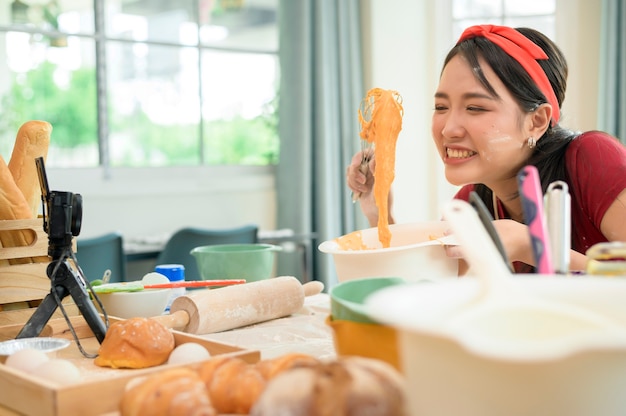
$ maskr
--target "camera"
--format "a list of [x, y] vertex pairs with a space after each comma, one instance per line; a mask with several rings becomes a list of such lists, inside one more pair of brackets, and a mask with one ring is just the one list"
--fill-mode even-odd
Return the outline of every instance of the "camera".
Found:
[[72, 238], [79, 235], [82, 222], [82, 196], [71, 192], [57, 191], [50, 191], [45, 170], [43, 158], [41, 157], [36, 159], [37, 169], [42, 193], [43, 215], [43, 227], [49, 238], [49, 247], [48, 254], [54, 259], [58, 259], [71, 250], [72, 242]]
[[[70, 295], [98, 341], [102, 343], [106, 334], [108, 323], [102, 320], [85, 287], [86, 282], [72, 250], [72, 239], [80, 233], [82, 218], [82, 195], [69, 192], [50, 191], [45, 170], [43, 156], [35, 159], [41, 189], [43, 214], [43, 229], [48, 235], [48, 254], [52, 259], [47, 268], [46, 272], [51, 282], [51, 289], [24, 326], [18, 334], [16, 338], [27, 338], [39, 336], [57, 308], [60, 308], [70, 328], [76, 342], [81, 352], [85, 357], [94, 358], [83, 350], [62, 304], [62, 299]], [[72, 260], [79, 271], [74, 270], [68, 260]]]

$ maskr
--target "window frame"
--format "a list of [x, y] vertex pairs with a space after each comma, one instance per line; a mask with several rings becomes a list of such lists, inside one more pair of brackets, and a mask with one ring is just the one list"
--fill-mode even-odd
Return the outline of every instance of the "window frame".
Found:
[[[106, 19], [105, 0], [93, 0], [93, 34], [84, 32], [72, 33], [41, 28], [27, 25], [11, 24], [4, 25], [0, 24], [0, 33], [17, 32], [32, 34], [40, 34], [48, 37], [59, 36], [66, 36], [92, 40], [94, 44], [94, 70], [96, 94], [96, 134], [98, 155], [97, 166], [103, 168], [106, 173], [115, 168], [112, 164], [110, 135], [109, 92], [110, 79], [106, 68], [110, 63], [107, 56], [107, 47], [113, 43], [126, 43], [135, 45], [142, 44], [150, 46], [164, 46], [176, 48], [194, 48], [200, 58], [205, 51], [214, 51], [261, 55], [265, 54], [275, 56], [277, 64], [275, 69], [279, 71], [279, 53], [278, 48], [258, 48], [214, 45], [203, 41], [198, 30], [197, 41], [191, 45], [186, 43], [147, 39], [139, 40], [128, 39], [106, 33]], [[198, 142], [198, 164], [186, 165], [191, 168], [209, 166], [206, 159], [205, 140], [206, 120], [200, 111], [198, 122], [197, 138]], [[201, 110], [203, 105], [202, 88], [202, 59], [199, 59], [198, 66], [199, 103]], [[198, 10], [198, 2], [192, 2], [195, 8], [195, 13], [191, 17], [200, 30], [201, 25]], [[146, 165], [141, 168], [160, 168], [165, 166], [150, 166]], [[63, 167], [71, 170], [75, 167]], [[233, 166], [247, 166], [237, 164]]]

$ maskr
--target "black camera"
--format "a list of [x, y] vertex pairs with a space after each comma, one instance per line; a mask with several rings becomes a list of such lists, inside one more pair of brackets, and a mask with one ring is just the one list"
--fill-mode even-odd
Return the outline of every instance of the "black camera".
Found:
[[43, 158], [39, 157], [36, 162], [42, 194], [43, 214], [43, 227], [49, 238], [49, 247], [48, 254], [54, 259], [58, 259], [71, 250], [72, 242], [72, 238], [79, 235], [82, 221], [82, 196], [71, 192], [57, 191], [50, 191], [49, 188]]
[[[45, 170], [43, 157], [38, 157], [35, 161], [41, 187], [43, 211], [43, 227], [48, 236], [48, 254], [52, 259], [46, 270], [48, 276], [51, 282], [51, 291], [43, 300], [18, 334], [17, 338], [38, 337], [56, 309], [60, 308], [68, 323], [75, 340], [81, 352], [86, 357], [93, 358], [83, 350], [62, 304], [62, 299], [70, 295], [100, 344], [104, 339], [107, 329], [108, 321], [105, 325], [85, 288], [86, 283], [72, 249], [72, 239], [80, 233], [82, 218], [82, 195], [69, 192], [50, 191]], [[72, 259], [79, 272], [72, 268], [68, 259]]]

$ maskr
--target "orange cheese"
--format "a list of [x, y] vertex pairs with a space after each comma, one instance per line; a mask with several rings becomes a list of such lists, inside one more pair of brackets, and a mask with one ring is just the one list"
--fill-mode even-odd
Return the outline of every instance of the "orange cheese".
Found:
[[336, 239], [336, 241], [340, 249], [345, 251], [352, 250], [367, 250], [368, 248], [364, 243], [362, 239], [361, 231], [356, 231], [351, 233], [350, 233]]
[[388, 197], [395, 174], [396, 142], [402, 127], [403, 110], [401, 97], [397, 91], [374, 88], [366, 94], [364, 110], [359, 109], [359, 121], [361, 125], [360, 138], [374, 144], [374, 151], [376, 166], [374, 174], [375, 180], [373, 191], [375, 200], [379, 211], [378, 224], [377, 223], [379, 240], [384, 248], [389, 247], [391, 240], [391, 233], [389, 227]]

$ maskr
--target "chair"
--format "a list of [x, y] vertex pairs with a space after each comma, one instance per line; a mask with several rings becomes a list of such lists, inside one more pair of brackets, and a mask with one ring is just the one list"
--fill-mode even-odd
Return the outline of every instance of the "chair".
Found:
[[240, 227], [228, 229], [206, 229], [190, 227], [184, 228], [177, 231], [169, 238], [163, 249], [157, 258], [156, 264], [182, 264], [185, 268], [185, 280], [202, 280], [195, 259], [190, 253], [193, 248], [201, 246], [210, 245], [240, 243], [244, 244], [257, 242], [258, 225], [245, 225]]
[[83, 271], [86, 278], [90, 281], [101, 279], [104, 273], [107, 269], [111, 270], [110, 282], [121, 282], [126, 281], [126, 265], [123, 247], [123, 239], [122, 235], [116, 232], [112, 232], [97, 237], [89, 238], [81, 238], [77, 239], [77, 249], [76, 256], [79, 265]]

